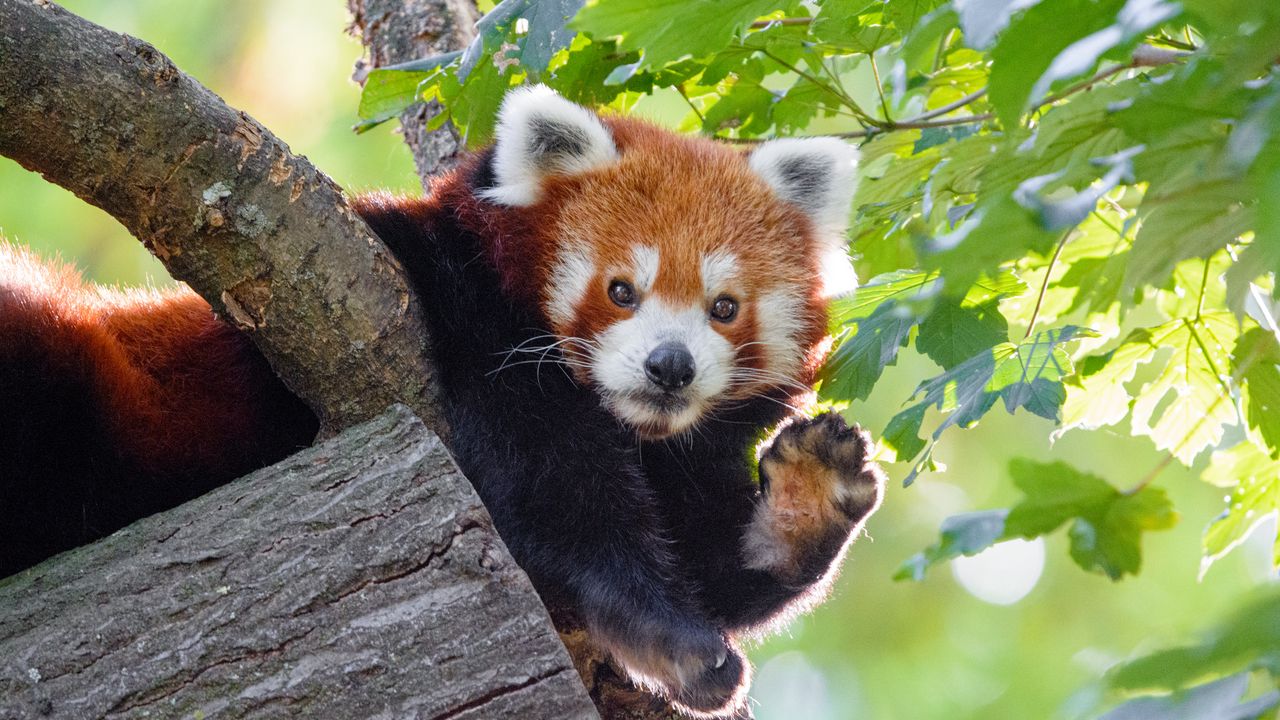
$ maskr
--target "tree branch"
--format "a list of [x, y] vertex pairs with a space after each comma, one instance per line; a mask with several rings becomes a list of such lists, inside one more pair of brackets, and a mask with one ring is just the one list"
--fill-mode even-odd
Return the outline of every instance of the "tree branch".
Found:
[[79, 548], [0, 584], [0, 718], [232, 717], [236, 718], [513, 717], [547, 720], [597, 717], [527, 578], [512, 561], [478, 499], [435, 436], [402, 405], [366, 424], [161, 515], [145, 519], [99, 543]]
[[0, 111], [0, 152], [111, 214], [145, 244], [173, 274], [208, 300], [216, 311], [245, 330], [289, 386], [315, 410], [329, 431], [375, 416], [393, 402], [405, 402], [436, 431], [447, 431], [438, 413], [426, 343], [428, 333], [416, 310], [417, 302], [398, 263], [349, 208], [338, 186], [249, 116], [231, 108], [146, 42], [108, 31], [43, 0], [0, 0]]

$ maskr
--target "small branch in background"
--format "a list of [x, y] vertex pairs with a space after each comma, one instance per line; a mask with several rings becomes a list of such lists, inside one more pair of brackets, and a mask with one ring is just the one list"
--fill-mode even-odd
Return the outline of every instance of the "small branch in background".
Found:
[[674, 87], [680, 95], [689, 106], [691, 110], [699, 120], [700, 125], [705, 126], [705, 117], [702, 113], [689, 97], [684, 87], [683, 83], [677, 83]]
[[1184, 46], [1176, 49], [1162, 48], [1147, 44], [1135, 47], [1130, 65], [1134, 67], [1156, 67], [1175, 63], [1183, 61], [1195, 50], [1194, 46]]
[[968, 105], [983, 97], [987, 94], [988, 89], [984, 87], [951, 103], [921, 114], [911, 119], [911, 121], [916, 122], [926, 121], [944, 115]]
[[875, 58], [873, 53], [868, 53], [871, 68], [884, 119], [881, 125], [884, 127], [892, 127], [894, 123], [888, 104], [883, 85]]
[[770, 20], [763, 20], [752, 22], [749, 27], [752, 29], [762, 29], [774, 26], [792, 26], [807, 25], [812, 22], [812, 18], [808, 17], [798, 17], [794, 18], [781, 18]]
[[1027, 329], [1024, 335], [1024, 339], [1030, 338], [1035, 329], [1044, 299], [1046, 295], [1051, 275], [1064, 248], [1070, 238], [1074, 228], [1066, 231], [1058, 243], [1047, 267], [1045, 273]]
[[[820, 136], [850, 139], [872, 137], [880, 133], [916, 129], [925, 129], [986, 122], [994, 119], [994, 113], [984, 113], [952, 118], [940, 118], [940, 116], [966, 106], [986, 95], [988, 88], [983, 88], [952, 103], [902, 121], [881, 121], [871, 117], [865, 118], [871, 127], [855, 131], [824, 134]], [[1131, 62], [1106, 69], [1037, 103], [1032, 109], [1038, 110], [1085, 90], [1122, 72], [1141, 67], [1157, 67], [1184, 61], [1190, 54], [1144, 45], [1136, 49]], [[740, 144], [753, 144], [768, 141], [773, 137], [752, 138], [712, 137], [717, 140]], [[824, 84], [819, 85], [833, 92], [837, 92]]]

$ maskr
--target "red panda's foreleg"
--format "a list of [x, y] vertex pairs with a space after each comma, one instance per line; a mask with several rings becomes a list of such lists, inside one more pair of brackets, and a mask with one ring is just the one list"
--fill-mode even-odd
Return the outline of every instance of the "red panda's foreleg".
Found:
[[742, 552], [748, 567], [765, 571], [787, 584], [800, 587], [821, 581], [838, 562], [838, 557], [864, 521], [879, 506], [883, 493], [884, 477], [878, 466], [868, 460], [872, 441], [862, 428], [848, 426], [838, 414], [828, 412], [813, 419], [797, 419], [782, 429], [767, 450], [762, 454], [759, 467], [763, 496], [744, 535]]

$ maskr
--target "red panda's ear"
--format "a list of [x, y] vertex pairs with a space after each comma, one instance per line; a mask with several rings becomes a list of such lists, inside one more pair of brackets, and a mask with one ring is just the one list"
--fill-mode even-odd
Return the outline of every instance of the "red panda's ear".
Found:
[[852, 146], [836, 138], [826, 137], [775, 139], [761, 145], [751, 153], [749, 163], [752, 169], [766, 181], [780, 198], [804, 211], [824, 233], [842, 236], [846, 227], [856, 183], [855, 171], [857, 152]]
[[513, 89], [505, 96], [499, 113], [493, 161], [495, 185], [482, 191], [482, 195], [493, 202], [510, 206], [527, 206], [539, 200], [542, 179], [548, 176], [575, 174], [613, 163], [618, 159], [618, 152], [611, 134], [594, 113], [565, 99], [546, 86], [535, 85]]
[[820, 255], [823, 295], [834, 296], [855, 290], [859, 283], [848, 258], [846, 230], [857, 178], [856, 171], [857, 152], [852, 146], [836, 138], [816, 137], [772, 140], [763, 144], [752, 152], [749, 159], [750, 167], [770, 185], [778, 197], [804, 211], [813, 221], [820, 241], [824, 244]]

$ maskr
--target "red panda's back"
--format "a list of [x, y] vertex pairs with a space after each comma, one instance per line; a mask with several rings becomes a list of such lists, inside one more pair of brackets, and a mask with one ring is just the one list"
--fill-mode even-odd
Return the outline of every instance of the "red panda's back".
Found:
[[0, 503], [18, 522], [0, 528], [0, 578], [54, 553], [100, 537], [141, 516], [171, 507], [308, 444], [317, 427], [313, 415], [282, 385], [245, 337], [215, 317], [207, 304], [190, 290], [121, 292], [85, 284], [74, 270], [44, 262], [17, 247], [0, 242]]

